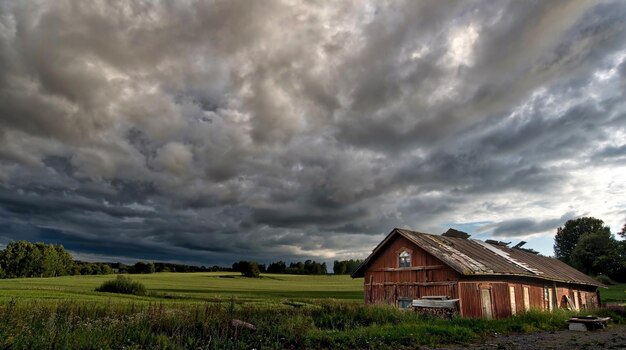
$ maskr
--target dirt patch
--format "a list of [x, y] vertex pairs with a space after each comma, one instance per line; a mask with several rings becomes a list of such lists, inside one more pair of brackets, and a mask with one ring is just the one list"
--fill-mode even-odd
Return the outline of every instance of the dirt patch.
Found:
[[486, 349], [564, 349], [572, 350], [575, 349], [626, 349], [626, 326], [617, 326], [613, 325], [606, 329], [586, 332], [579, 332], [566, 330], [560, 331], [523, 334], [496, 335], [485, 339], [479, 343], [466, 345], [440, 348], [449, 350]]

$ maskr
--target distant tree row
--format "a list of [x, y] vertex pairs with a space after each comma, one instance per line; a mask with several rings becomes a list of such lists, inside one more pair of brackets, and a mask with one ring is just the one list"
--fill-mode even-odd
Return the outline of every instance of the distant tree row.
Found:
[[149, 274], [157, 272], [199, 272], [214, 271], [213, 268], [209, 268], [187, 265], [147, 262], [139, 261], [132, 265], [129, 265], [121, 263], [97, 263], [75, 262], [74, 275], [91, 275], [117, 273], [140, 274]]
[[66, 251], [62, 245], [39, 243], [33, 243], [26, 241], [11, 241], [4, 250], [0, 250], [0, 278], [35, 277], [50, 277], [70, 275], [99, 275], [115, 273], [146, 274], [157, 272], [198, 272], [231, 271], [230, 268], [215, 266], [210, 267], [168, 263], [138, 262], [132, 265], [128, 265], [121, 263], [98, 263], [79, 261], [74, 261], [70, 253]]
[[40, 243], [32, 243], [25, 241], [9, 242], [4, 250], [0, 251], [0, 278], [31, 277], [50, 277], [68, 275], [74, 271], [74, 264], [71, 255], [64, 249], [62, 245], [56, 245]]
[[72, 275], [102, 275], [111, 274], [114, 272], [110, 265], [106, 263], [93, 263], [89, 262], [75, 261], [72, 273]]
[[313, 260], [307, 260], [303, 262], [293, 262], [288, 265], [283, 261], [278, 261], [270, 263], [268, 266], [252, 261], [243, 261], [235, 262], [232, 266], [232, 271], [240, 272], [242, 275], [250, 277], [258, 277], [259, 272], [260, 273], [295, 274], [308, 275], [322, 275], [328, 273], [326, 263], [320, 263]]
[[154, 262], [146, 262], [140, 261], [132, 265], [128, 265], [121, 263], [111, 263], [110, 266], [116, 271], [120, 273], [139, 274], [146, 274], [158, 272], [207, 272], [228, 271], [232, 270], [230, 268], [222, 267], [216, 265], [210, 267], [190, 265], [170, 263]]
[[[626, 240], [617, 240], [611, 233], [609, 227], [604, 225], [602, 220], [591, 217], [582, 217], [577, 219], [567, 221], [563, 227], [559, 227], [556, 234], [554, 248], [556, 258], [587, 274], [596, 276], [603, 275], [620, 282], [626, 282]], [[623, 226], [622, 231], [617, 234], [626, 239], [626, 225]]]
[[339, 261], [335, 260], [333, 264], [333, 268], [334, 274], [339, 275], [345, 275], [343, 274], [351, 275], [361, 264], [364, 260], [356, 259], [351, 259], [349, 260]]
[[[168, 263], [157, 263], [140, 261], [132, 265], [128, 265], [121, 263], [97, 263], [78, 261], [73, 261], [72, 256], [60, 245], [33, 243], [26, 241], [9, 242], [4, 250], [0, 250], [0, 278], [31, 277], [51, 277], [69, 275], [99, 275], [115, 273], [144, 274], [159, 272], [201, 272], [224, 271], [237, 271], [248, 277], [258, 277], [260, 273], [298, 274], [307, 275], [322, 275], [328, 273], [326, 263], [309, 260], [302, 262], [292, 262], [288, 265], [283, 261], [273, 262], [267, 266], [253, 261], [240, 261], [233, 264], [231, 268], [216, 266], [209, 267]], [[335, 261], [333, 267], [335, 274], [351, 274], [360, 264], [362, 260], [346, 260], [344, 261]]]

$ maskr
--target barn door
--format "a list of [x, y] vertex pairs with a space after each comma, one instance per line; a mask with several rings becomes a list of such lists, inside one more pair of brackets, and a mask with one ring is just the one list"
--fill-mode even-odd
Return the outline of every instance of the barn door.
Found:
[[490, 289], [481, 289], [481, 295], [483, 311], [483, 318], [487, 319], [491, 319], [493, 318], [492, 314], [492, 310], [491, 295]]
[[574, 292], [573, 290], [573, 297], [575, 308], [578, 312], [580, 309], [579, 296], [579, 292], [575, 290]]
[[511, 311], [511, 315], [516, 315], [516, 306], [515, 291], [515, 287], [513, 286], [509, 286], [509, 292]]
[[530, 303], [529, 288], [527, 287], [523, 287], [524, 305], [525, 311], [529, 311], [530, 309]]

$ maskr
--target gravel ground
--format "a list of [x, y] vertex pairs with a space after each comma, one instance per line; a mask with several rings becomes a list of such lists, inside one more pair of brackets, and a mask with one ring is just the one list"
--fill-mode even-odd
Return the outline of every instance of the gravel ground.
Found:
[[526, 334], [513, 334], [489, 337], [479, 343], [452, 347], [438, 348], [449, 350], [471, 349], [475, 350], [482, 349], [566, 349], [570, 350], [579, 349], [626, 349], [626, 326], [611, 326], [606, 329], [586, 332], [569, 331], [569, 330], [550, 332], [545, 332]]

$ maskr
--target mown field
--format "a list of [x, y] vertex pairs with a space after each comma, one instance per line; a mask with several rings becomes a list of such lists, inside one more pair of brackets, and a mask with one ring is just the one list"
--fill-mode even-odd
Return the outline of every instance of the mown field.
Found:
[[616, 303], [614, 302], [622, 303], [626, 303], [626, 283], [622, 284], [610, 285], [608, 289], [601, 288], [600, 290], [601, 298], [603, 302], [607, 302]]
[[[142, 297], [94, 292], [95, 287], [116, 276], [85, 276], [0, 280], [0, 349], [412, 349], [423, 345], [464, 344], [495, 333], [526, 332], [563, 329], [570, 313], [561, 311], [554, 313], [531, 312], [508, 319], [491, 321], [462, 319], [440, 320], [383, 306], [365, 306], [362, 302], [362, 279], [352, 279], [347, 276], [264, 275], [261, 279], [247, 279], [232, 273], [160, 273], [149, 275], [131, 275], [132, 279], [144, 283], [151, 295]], [[608, 315], [620, 323], [625, 322], [623, 309], [592, 311], [599, 315]], [[256, 330], [231, 325], [234, 319], [254, 324]], [[614, 294], [618, 299], [624, 284], [608, 290], [605, 299]]]
[[0, 280], [0, 301], [6, 301], [15, 298], [22, 300], [61, 300], [111, 302], [133, 301], [137, 302], [184, 303], [225, 302], [234, 298], [237, 303], [258, 303], [263, 304], [280, 302], [288, 300], [323, 299], [334, 299], [350, 302], [361, 302], [363, 298], [363, 279], [353, 279], [348, 276], [335, 276], [331, 275], [315, 276], [272, 274], [265, 274], [260, 278], [244, 278], [238, 273], [214, 272], [212, 273], [161, 273], [142, 275], [130, 275], [132, 280], [142, 282], [153, 295], [149, 297], [142, 297], [94, 292], [95, 288], [105, 281], [116, 277], [111, 275], [89, 276], [68, 276], [52, 278], [28, 278]]

